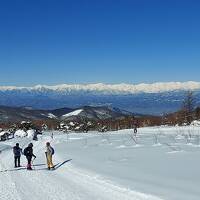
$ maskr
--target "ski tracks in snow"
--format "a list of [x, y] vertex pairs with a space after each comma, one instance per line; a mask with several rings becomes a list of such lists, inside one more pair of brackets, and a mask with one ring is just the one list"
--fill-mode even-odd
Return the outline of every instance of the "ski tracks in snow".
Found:
[[[16, 188], [16, 185], [11, 176], [11, 174], [7, 173], [1, 173], [0, 176], [0, 200], [21, 200], [21, 199]], [[0, 169], [5, 171], [6, 167], [2, 160], [5, 159], [2, 157], [2, 153], [1, 152]]]
[[[31, 196], [33, 200], [41, 199], [46, 200], [63, 200], [67, 199], [76, 200], [122, 200], [159, 200], [159, 198], [154, 197], [150, 195], [146, 195], [141, 193], [122, 188], [97, 177], [99, 176], [93, 176], [86, 174], [81, 170], [77, 169], [70, 165], [71, 166], [65, 167], [61, 170], [55, 171], [44, 171], [46, 170], [38, 171], [20, 171], [20, 175], [14, 174], [13, 180], [15, 180], [16, 184], [16, 189], [20, 194], [21, 200], [25, 200]], [[22, 184], [19, 184], [17, 178], [21, 179]]]
[[[78, 168], [69, 163], [55, 171], [39, 170], [27, 171], [23, 170], [1, 173], [0, 176], [0, 200], [25, 200], [27, 199], [36, 200], [40, 199], [45, 200], [64, 200], [68, 199], [73, 200], [160, 200], [162, 199], [149, 195], [148, 195], [134, 191], [118, 186], [111, 182], [104, 179], [97, 175]], [[5, 163], [11, 163], [12, 157], [11, 152], [4, 152]], [[39, 161], [44, 162], [44, 158], [42, 156], [38, 156], [37, 159], [39, 163]], [[1, 160], [0, 164], [2, 170], [10, 167], [3, 165]], [[38, 146], [43, 145], [44, 141], [42, 141], [37, 143]]]

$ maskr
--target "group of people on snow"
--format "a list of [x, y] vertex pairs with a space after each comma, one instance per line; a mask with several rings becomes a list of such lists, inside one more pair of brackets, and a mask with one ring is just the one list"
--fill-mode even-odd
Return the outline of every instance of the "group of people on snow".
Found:
[[[13, 147], [14, 161], [15, 168], [20, 167], [21, 167], [21, 165], [20, 161], [21, 155], [24, 155], [26, 157], [27, 161], [27, 170], [32, 170], [32, 158], [36, 158], [35, 154], [33, 152], [33, 144], [31, 143], [29, 143], [27, 147], [22, 151], [22, 149], [19, 145], [19, 143], [15, 143], [17, 144]], [[54, 150], [52, 146], [51, 147], [50, 142], [47, 142], [46, 144], [46, 148], [45, 153], [47, 162], [47, 166], [49, 170], [52, 169], [54, 169], [54, 165], [52, 161], [52, 157], [54, 154]]]

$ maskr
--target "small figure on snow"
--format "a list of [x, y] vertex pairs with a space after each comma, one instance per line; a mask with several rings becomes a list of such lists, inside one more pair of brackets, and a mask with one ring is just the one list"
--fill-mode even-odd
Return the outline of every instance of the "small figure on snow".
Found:
[[20, 162], [20, 158], [22, 153], [22, 149], [19, 147], [19, 143], [16, 143], [16, 146], [13, 147], [14, 160], [15, 168], [20, 167], [21, 167]]
[[37, 132], [38, 131], [35, 131], [33, 136], [33, 140], [38, 141]]
[[28, 148], [27, 146], [24, 150], [24, 155], [25, 155], [28, 162], [27, 166], [27, 170], [32, 170], [31, 161], [32, 161], [32, 157], [36, 158], [36, 157], [33, 153], [33, 145], [31, 142], [28, 146]]
[[49, 170], [52, 169], [54, 169], [54, 165], [52, 161], [52, 157], [54, 154], [54, 150], [52, 146], [51, 147], [50, 142], [47, 142], [46, 145], [46, 151], [45, 152], [47, 161], [47, 165]]
[[137, 129], [139, 126], [139, 125], [138, 121], [135, 121], [134, 124], [134, 130], [135, 136], [137, 133]]

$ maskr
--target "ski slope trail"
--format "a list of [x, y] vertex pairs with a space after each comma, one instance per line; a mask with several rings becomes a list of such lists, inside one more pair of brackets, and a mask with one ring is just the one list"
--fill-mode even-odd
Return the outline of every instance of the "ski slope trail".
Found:
[[[139, 200], [160, 200], [160, 198], [153, 196], [134, 191], [118, 185], [90, 171], [86, 171], [85, 169], [77, 168], [77, 166], [73, 166], [73, 161], [67, 162], [56, 170], [54, 171], [49, 171], [46, 169], [44, 151], [45, 137], [39, 141], [34, 143], [35, 155], [36, 153], [37, 157], [34, 163], [33, 171], [27, 171], [24, 167], [17, 169], [18, 170], [13, 169], [13, 157], [11, 148], [4, 151], [0, 154], [0, 171], [1, 169], [0, 178], [0, 200], [25, 200], [27, 199], [36, 200], [40, 199], [45, 200], [64, 200], [68, 199], [73, 200]], [[22, 156], [22, 164], [26, 163], [24, 156]], [[59, 157], [59, 152], [56, 152], [56, 156]], [[12, 170], [3, 171], [8, 169]]]

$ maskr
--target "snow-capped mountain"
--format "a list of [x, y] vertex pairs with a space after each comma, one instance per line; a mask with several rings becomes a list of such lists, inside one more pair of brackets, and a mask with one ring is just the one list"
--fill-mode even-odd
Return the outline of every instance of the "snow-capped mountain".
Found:
[[130, 84], [101, 84], [103, 83], [95, 84], [75, 84], [73, 85], [65, 84], [53, 86], [39, 85], [32, 87], [30, 87], [0, 86], [0, 105], [9, 106], [30, 106], [36, 109], [54, 109], [64, 107], [69, 107], [74, 108], [89, 105], [93, 106], [102, 105], [108, 105], [133, 112], [145, 114], [159, 114], [176, 111], [180, 106], [186, 91], [190, 90], [194, 91], [197, 98], [197, 104], [200, 97], [200, 82], [170, 82], [166, 83], [140, 84], [136, 85]]
[[200, 89], [200, 82], [188, 81], [190, 82], [160, 82], [149, 84], [144, 83], [135, 85], [133, 84], [127, 84], [123, 83], [119, 84], [105, 84], [101, 83], [93, 84], [64, 84], [52, 86], [42, 85], [37, 85], [33, 87], [27, 87], [5, 86], [0, 86], [0, 91], [11, 91], [32, 92], [44, 92], [49, 93], [47, 92], [54, 91], [64, 93], [80, 92], [81, 91], [86, 92], [110, 94], [126, 94], [147, 93], [155, 93], [168, 92], [178, 90], [196, 90]]
[[61, 120], [69, 120], [67, 121], [74, 120], [82, 119], [93, 120], [98, 120], [113, 119], [117, 119], [121, 118], [125, 116], [133, 116], [133, 113], [132, 113], [115, 108], [104, 106], [99, 106], [95, 107], [89, 106], [83, 106], [85, 107], [78, 108], [71, 112], [61, 116]]

